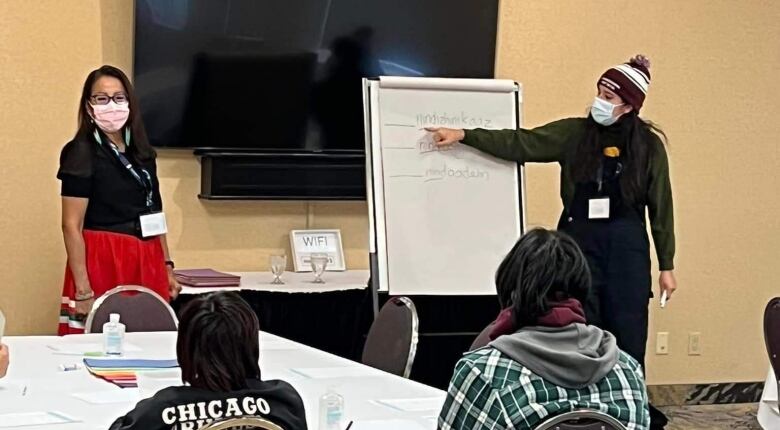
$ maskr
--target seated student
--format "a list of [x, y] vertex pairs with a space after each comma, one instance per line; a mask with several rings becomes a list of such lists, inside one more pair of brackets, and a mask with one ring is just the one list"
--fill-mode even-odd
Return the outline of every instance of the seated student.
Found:
[[457, 363], [439, 419], [439, 429], [532, 429], [550, 417], [578, 409], [600, 410], [619, 420], [630, 429], [647, 429], [649, 425], [648, 399], [640, 365], [626, 353], [618, 349], [613, 335], [594, 326], [587, 325], [581, 303], [585, 301], [591, 282], [590, 273], [584, 256], [574, 241], [563, 233], [536, 228], [523, 236], [501, 263], [496, 274], [497, 295], [503, 309], [489, 337], [494, 340], [485, 347], [466, 354]]
[[9, 355], [9, 350], [7, 346], [3, 344], [0, 344], [0, 378], [2, 378], [6, 375], [9, 365], [10, 358]]
[[151, 398], [139, 402], [133, 410], [113, 423], [110, 430], [152, 430], [173, 429], [177, 430], [196, 429], [217, 419], [252, 415], [261, 416], [288, 430], [307, 430], [304, 406], [301, 398], [294, 388], [286, 382], [277, 380], [262, 381], [259, 365], [259, 323], [256, 315], [242, 298], [235, 293], [227, 292], [196, 297], [182, 311], [178, 332], [177, 355], [185, 386], [164, 388]]

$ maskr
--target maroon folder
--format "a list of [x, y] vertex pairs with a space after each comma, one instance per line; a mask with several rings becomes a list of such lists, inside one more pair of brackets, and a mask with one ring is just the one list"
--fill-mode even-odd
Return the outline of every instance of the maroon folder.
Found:
[[182, 270], [175, 270], [174, 275], [179, 283], [187, 286], [196, 287], [235, 287], [240, 285], [240, 276], [230, 274], [216, 271], [212, 269], [186, 269]]

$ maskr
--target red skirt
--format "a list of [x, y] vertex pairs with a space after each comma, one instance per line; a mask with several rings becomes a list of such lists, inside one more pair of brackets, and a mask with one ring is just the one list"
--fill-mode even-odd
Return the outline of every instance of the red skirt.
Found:
[[[83, 230], [85, 244], [86, 262], [88, 277], [96, 299], [108, 291], [119, 285], [137, 285], [146, 287], [154, 291], [164, 299], [169, 301], [169, 290], [168, 275], [161, 243], [159, 237], [143, 240], [130, 235], [103, 231]], [[84, 322], [75, 319], [75, 296], [76, 290], [73, 276], [70, 269], [66, 267], [61, 306], [58, 335], [84, 333]]]

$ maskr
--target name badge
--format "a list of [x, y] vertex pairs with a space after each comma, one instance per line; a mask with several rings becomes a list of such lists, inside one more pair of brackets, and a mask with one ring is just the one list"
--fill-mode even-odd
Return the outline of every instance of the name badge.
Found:
[[599, 198], [597, 199], [589, 199], [589, 219], [609, 219], [610, 203], [610, 198]]
[[154, 213], [140, 216], [140, 222], [142, 237], [150, 237], [162, 235], [167, 233], [167, 225], [165, 216], [163, 212]]

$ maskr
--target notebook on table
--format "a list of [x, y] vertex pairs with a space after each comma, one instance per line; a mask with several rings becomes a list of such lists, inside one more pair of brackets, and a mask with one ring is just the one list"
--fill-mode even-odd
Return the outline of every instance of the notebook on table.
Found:
[[231, 287], [240, 285], [240, 276], [230, 274], [216, 271], [212, 269], [186, 269], [173, 271], [176, 279], [181, 284], [193, 287]]
[[137, 371], [143, 371], [164, 370], [178, 367], [178, 360], [132, 359], [94, 358], [85, 358], [84, 362], [88, 371], [94, 375], [118, 386], [122, 388], [132, 388], [137, 387]]

